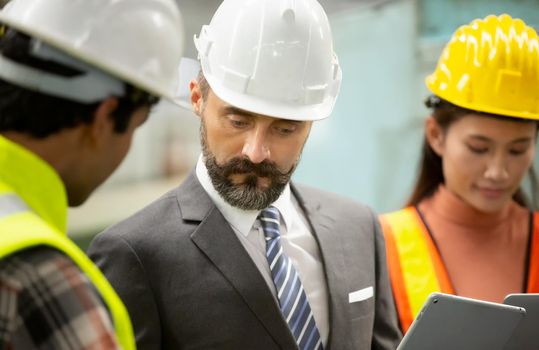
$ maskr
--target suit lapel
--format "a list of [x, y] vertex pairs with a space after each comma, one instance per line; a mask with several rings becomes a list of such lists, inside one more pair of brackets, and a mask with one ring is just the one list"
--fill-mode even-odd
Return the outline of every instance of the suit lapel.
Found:
[[336, 226], [335, 219], [326, 215], [324, 210], [322, 210], [322, 203], [312, 198], [303, 198], [296, 186], [291, 185], [291, 188], [294, 195], [305, 214], [306, 218], [317, 241], [321, 252], [328, 291], [329, 292], [330, 328], [328, 343], [325, 349], [342, 349], [349, 348], [350, 331], [348, 327], [348, 298], [346, 286], [346, 282], [343, 244], [340, 240], [340, 236], [335, 232]]
[[200, 221], [200, 225], [191, 236], [192, 240], [231, 284], [241, 296], [245, 302], [280, 347], [284, 349], [296, 349], [296, 344], [281, 313], [276, 301], [262, 276], [248, 254], [223, 216], [216, 207], [198, 181], [195, 175], [191, 174], [178, 191], [178, 199], [183, 219], [187, 220]]

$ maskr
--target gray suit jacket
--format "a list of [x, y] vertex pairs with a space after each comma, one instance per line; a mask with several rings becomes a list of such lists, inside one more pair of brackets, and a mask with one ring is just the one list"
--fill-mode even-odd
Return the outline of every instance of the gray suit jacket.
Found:
[[[127, 306], [131, 316], [139, 349], [232, 349], [236, 350], [265, 349], [297, 349], [294, 339], [267, 284], [231, 228], [192, 173], [180, 187], [168, 193], [135, 215], [99, 234], [94, 240], [89, 250], [89, 255], [103, 271]], [[383, 240], [376, 218], [370, 210], [349, 200], [310, 188], [292, 186], [292, 192], [303, 210], [318, 242], [322, 255], [329, 295], [330, 334], [327, 349], [337, 350], [360, 349], [395, 349], [400, 339], [396, 314], [387, 275]], [[375, 298], [349, 304], [349, 293], [370, 286], [375, 288]]]

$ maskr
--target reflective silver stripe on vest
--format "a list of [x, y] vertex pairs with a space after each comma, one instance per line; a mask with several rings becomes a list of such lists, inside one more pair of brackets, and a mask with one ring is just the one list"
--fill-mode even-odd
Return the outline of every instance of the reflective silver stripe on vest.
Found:
[[18, 196], [14, 194], [8, 194], [6, 195], [0, 195], [0, 219], [7, 216], [17, 213], [22, 212], [30, 210], [29, 209], [25, 202]]

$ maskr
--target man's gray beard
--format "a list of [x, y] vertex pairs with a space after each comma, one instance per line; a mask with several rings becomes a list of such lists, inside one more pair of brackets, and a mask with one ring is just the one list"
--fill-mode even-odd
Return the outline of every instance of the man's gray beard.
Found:
[[[208, 173], [214, 187], [219, 194], [226, 202], [235, 207], [245, 210], [261, 210], [267, 208], [279, 198], [290, 179], [290, 178], [296, 167], [298, 162], [286, 173], [280, 172], [274, 164], [265, 161], [259, 164], [254, 164], [247, 159], [242, 157], [236, 157], [221, 166], [217, 164], [214, 154], [212, 154], [207, 145], [204, 123], [202, 120], [200, 132], [203, 156]], [[245, 176], [243, 183], [237, 184], [233, 183], [230, 179], [230, 174], [239, 174], [242, 173], [251, 173]], [[257, 186], [258, 178], [261, 174], [270, 180], [270, 184], [268, 188], [262, 189]]]

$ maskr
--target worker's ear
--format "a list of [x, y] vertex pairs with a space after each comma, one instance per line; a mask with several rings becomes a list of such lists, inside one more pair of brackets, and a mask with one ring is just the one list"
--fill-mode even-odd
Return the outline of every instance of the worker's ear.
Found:
[[200, 88], [200, 86], [197, 80], [193, 79], [194, 80], [191, 80], [189, 84], [190, 96], [190, 100], [194, 111], [196, 115], [200, 117], [202, 114], [203, 107], [204, 103], [202, 92]]
[[94, 113], [94, 117], [91, 123], [86, 126], [85, 134], [85, 138], [88, 144], [93, 147], [100, 147], [109, 136], [114, 133], [114, 120], [112, 116], [117, 109], [119, 103], [117, 97], [108, 97], [99, 104]]
[[444, 152], [445, 139], [445, 135], [444, 131], [437, 121], [430, 115], [425, 122], [425, 136], [428, 143], [432, 149], [438, 156], [442, 156]]

